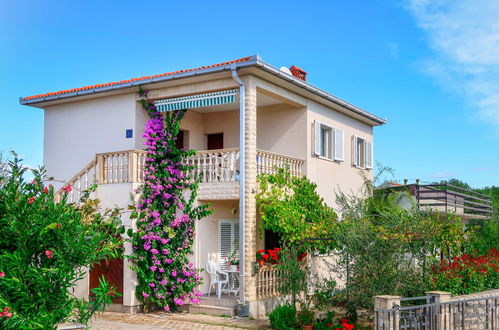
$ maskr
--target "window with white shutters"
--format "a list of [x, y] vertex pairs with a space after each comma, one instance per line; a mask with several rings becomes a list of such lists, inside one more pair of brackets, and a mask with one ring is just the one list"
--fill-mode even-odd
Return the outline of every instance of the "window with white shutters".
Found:
[[222, 269], [227, 269], [227, 261], [230, 256], [235, 252], [235, 256], [239, 256], [239, 219], [232, 219], [228, 220], [224, 219], [219, 221], [219, 256], [220, 254], [219, 262]]
[[372, 142], [366, 140], [357, 136], [353, 136], [352, 141], [352, 162], [354, 166], [367, 169], [373, 169], [373, 153]]
[[329, 126], [319, 122], [315, 121], [314, 124], [314, 154], [322, 158], [339, 161], [344, 161], [344, 134], [342, 130], [337, 130]]

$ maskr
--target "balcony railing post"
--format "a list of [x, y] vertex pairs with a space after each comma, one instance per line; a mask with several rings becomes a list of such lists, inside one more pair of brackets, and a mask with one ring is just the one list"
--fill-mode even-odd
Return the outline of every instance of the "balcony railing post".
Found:
[[103, 181], [105, 180], [104, 171], [104, 159], [103, 155], [97, 155], [97, 163], [96, 180], [98, 184], [106, 183]]
[[128, 154], [128, 182], [132, 183], [133, 182], [137, 182], [138, 180], [138, 154], [134, 151], [130, 151]]

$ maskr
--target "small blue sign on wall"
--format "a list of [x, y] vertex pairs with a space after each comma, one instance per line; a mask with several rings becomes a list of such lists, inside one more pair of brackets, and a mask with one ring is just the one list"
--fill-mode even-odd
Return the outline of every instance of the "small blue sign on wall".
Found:
[[126, 129], [126, 138], [132, 138], [133, 136], [133, 129]]

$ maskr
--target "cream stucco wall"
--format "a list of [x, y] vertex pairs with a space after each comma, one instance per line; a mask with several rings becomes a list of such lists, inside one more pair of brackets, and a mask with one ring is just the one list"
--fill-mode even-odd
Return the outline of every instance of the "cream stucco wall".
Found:
[[223, 133], [224, 137], [224, 148], [234, 148], [239, 147], [239, 110], [235, 111], [212, 112], [203, 114], [204, 134], [208, 134]]
[[[306, 174], [310, 180], [318, 184], [317, 190], [329, 205], [335, 206], [335, 196], [338, 191], [342, 191], [347, 194], [352, 193], [358, 195], [362, 194], [362, 189], [364, 181], [360, 173], [362, 171], [369, 179], [373, 179], [373, 171], [371, 170], [360, 170], [352, 165], [352, 140], [353, 134], [367, 140], [373, 142], [373, 128], [370, 126], [334, 110], [317, 103], [309, 100], [307, 108], [307, 123], [306, 128], [307, 132], [306, 136], [307, 142], [306, 165]], [[333, 161], [320, 158], [313, 154], [314, 129], [313, 128], [314, 121], [319, 121], [334, 128], [340, 129], [344, 131], [344, 150], [345, 160], [342, 162]]]
[[135, 129], [136, 119], [135, 94], [126, 94], [124, 95], [112, 96], [50, 106], [45, 109], [44, 132], [44, 162], [48, 175], [60, 180], [69, 180], [94, 158], [96, 153], [133, 149], [135, 144], [136, 130], [132, 139], [127, 139], [125, 135], [126, 129]]
[[306, 139], [307, 133], [306, 129], [307, 111], [302, 108], [296, 108], [283, 104], [264, 107], [257, 109], [257, 148], [297, 158], [305, 159], [307, 148]]
[[207, 142], [206, 141], [206, 136], [204, 135], [203, 114], [193, 111], [187, 111], [181, 123], [180, 129], [186, 131], [184, 135], [184, 145], [190, 149], [201, 150], [205, 150]]

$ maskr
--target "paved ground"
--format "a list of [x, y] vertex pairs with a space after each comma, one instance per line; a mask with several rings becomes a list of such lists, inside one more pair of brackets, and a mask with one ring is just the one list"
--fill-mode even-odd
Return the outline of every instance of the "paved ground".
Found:
[[218, 317], [206, 315], [182, 313], [173, 314], [169, 313], [133, 314], [129, 314], [106, 312], [99, 315], [91, 324], [91, 329], [106, 330], [116, 330], [137, 329], [146, 330], [169, 329], [181, 330], [210, 329], [220, 329], [224, 330], [231, 329], [269, 329], [269, 322], [266, 320], [253, 320], [246, 318], [240, 318]]

